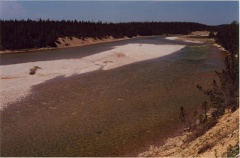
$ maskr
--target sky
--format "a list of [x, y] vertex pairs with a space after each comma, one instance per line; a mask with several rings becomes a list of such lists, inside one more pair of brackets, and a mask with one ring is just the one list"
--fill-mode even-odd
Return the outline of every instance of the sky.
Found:
[[114, 23], [119, 22], [142, 21], [140, 22], [149, 21], [174, 22], [195, 22], [210, 25], [228, 24], [235, 20], [235, 21], [239, 21], [239, 1], [46, 1], [4, 1], [0, 0], [0, 19], [8, 20], [11, 19], [28, 19], [36, 20], [40, 18], [42, 19], [59, 20], [75, 20], [92, 21], [112, 22]]

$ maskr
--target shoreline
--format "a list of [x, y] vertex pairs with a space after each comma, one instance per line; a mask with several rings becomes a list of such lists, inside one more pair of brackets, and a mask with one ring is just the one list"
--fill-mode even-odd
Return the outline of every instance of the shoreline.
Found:
[[112, 36], [106, 37], [108, 38], [96, 39], [91, 37], [87, 37], [84, 39], [80, 39], [75, 37], [69, 36], [62, 38], [64, 37], [59, 37], [55, 43], [58, 46], [56, 47], [52, 47], [34, 48], [21, 49], [13, 50], [8, 50], [0, 51], [0, 55], [6, 54], [23, 53], [30, 53], [36, 51], [55, 50], [59, 49], [68, 48], [80, 47], [90, 45], [105, 43], [120, 41], [133, 39], [138, 38], [145, 38], [149, 37], [160, 36], [165, 37], [165, 39], [172, 40], [176, 40], [192, 43], [202, 44], [204, 42], [197, 41], [199, 42], [183, 39], [183, 37], [186, 37], [190, 35], [175, 35], [177, 36], [171, 35], [160, 35], [144, 36], [140, 36], [138, 35], [130, 38], [125, 36], [126, 37], [120, 38], [113, 38]]
[[[69, 140], [70, 144], [71, 153], [78, 152], [82, 147], [75, 142], [71, 143], [71, 140], [78, 140], [84, 144], [89, 144], [88, 150], [84, 148], [80, 155], [85, 156], [135, 156], [139, 153], [148, 149], [149, 144], [159, 145], [163, 140], [174, 135], [180, 121], [178, 117], [180, 107], [168, 109], [169, 103], [173, 102], [172, 106], [184, 97], [188, 98], [196, 98], [192, 95], [191, 90], [196, 90], [195, 85], [198, 81], [196, 79], [200, 78], [201, 74], [197, 73], [189, 77], [181, 73], [177, 76], [171, 72], [182, 72], [189, 66], [177, 63], [171, 71], [166, 70], [166, 68], [172, 67], [172, 61], [177, 53], [161, 58], [129, 65], [107, 71], [100, 71], [67, 77], [61, 76], [58, 77], [33, 87], [31, 95], [27, 98], [15, 104], [12, 108], [8, 108], [3, 112], [5, 120], [14, 120], [6, 123], [11, 127], [4, 128], [5, 133], [6, 146], [10, 146], [12, 142], [6, 139], [17, 136], [14, 131], [18, 130], [22, 133], [21, 138], [16, 137], [16, 140], [30, 140], [30, 144], [24, 147], [20, 147], [25, 155], [31, 156], [31, 153], [27, 154], [32, 145], [37, 141], [52, 139], [56, 143], [60, 142], [59, 147], [65, 152], [66, 147], [62, 142]], [[49, 128], [55, 130], [51, 130], [52, 136], [44, 134]], [[74, 134], [59, 132], [64, 135], [58, 135], [59, 131], [70, 131]], [[190, 99], [190, 105], [194, 105], [197, 100]], [[185, 88], [184, 84], [189, 82], [194, 83]], [[12, 150], [18, 149], [19, 143], [16, 143]], [[170, 76], [165, 80], [161, 80], [162, 76]], [[38, 149], [48, 150], [45, 145]], [[145, 46], [134, 45], [134, 47], [140, 48]], [[41, 77], [33, 75], [32, 79]], [[169, 110], [162, 110], [161, 104], [165, 108]], [[51, 143], [45, 142], [50, 148]], [[167, 104], [164, 98], [169, 98]], [[192, 68], [187, 74], [196, 69]], [[175, 98], [176, 93], [181, 96]], [[36, 75], [43, 72], [41, 69]], [[169, 86], [173, 87], [166, 92]], [[183, 102], [184, 106], [189, 103]], [[63, 156], [63, 154], [56, 155], [54, 156]], [[107, 148], [101, 145], [106, 144]], [[211, 77], [207, 73], [205, 76]], [[59, 125], [64, 125], [61, 129]], [[33, 145], [33, 150], [37, 149]], [[91, 154], [94, 150], [95, 155]], [[184, 80], [178, 80], [179, 77]], [[178, 88], [177, 92], [174, 87]], [[7, 118], [5, 114], [9, 114]], [[21, 126], [26, 124], [27, 126]]]
[[[160, 35], [144, 36], [140, 36], [138, 35], [131, 38], [124, 36], [126, 37], [120, 38], [113, 38], [112, 36], [108, 36], [107, 38], [98, 39], [98, 38], [87, 37], [84, 39], [77, 38], [73, 36], [59, 37], [55, 43], [57, 46], [58, 47], [53, 47], [33, 48], [16, 50], [8, 50], [0, 51], [0, 55], [3, 54], [18, 53], [31, 52], [36, 51], [53, 50], [62, 48], [66, 48], [79, 47], [87, 45], [97, 44], [104, 43], [119, 41], [132, 39], [141, 37], [145, 37], [160, 36], [164, 37], [169, 40], [178, 40], [190, 43], [202, 44], [204, 40], [206, 43], [206, 39], [200, 40], [191, 38], [192, 36], [196, 36], [203, 37], [207, 38], [210, 32], [208, 31], [196, 31], [191, 33], [187, 35], [170, 35], [172, 34], [166, 35]], [[216, 45], [217, 47], [221, 47], [220, 49], [222, 49], [222, 46]], [[190, 39], [188, 38], [189, 36], [190, 38]], [[224, 51], [224, 50], [225, 49], [221, 50]]]
[[193, 134], [192, 131], [184, 132], [179, 135], [174, 137], [170, 137], [165, 141], [164, 145], [158, 146], [150, 145], [149, 149], [146, 151], [138, 154], [138, 157], [164, 157], [168, 156], [173, 157], [227, 157], [228, 151], [230, 146], [234, 147], [238, 146], [239, 132], [238, 121], [239, 123], [239, 109], [235, 110], [237, 111], [231, 112], [226, 110], [225, 114], [219, 118], [217, 124], [210, 129], [205, 133], [203, 135], [199, 136], [194, 139], [190, 141], [189, 140]]
[[[233, 112], [227, 108], [224, 115], [217, 119], [217, 124], [207, 131], [202, 135], [195, 138], [191, 141], [191, 137], [194, 137], [194, 132], [187, 128], [187, 127], [177, 134], [167, 138], [162, 145], [157, 145], [157, 146], [153, 144], [149, 145], [149, 149], [143, 152], [138, 153], [137, 157], [227, 157], [229, 153], [229, 149], [234, 151], [238, 145], [239, 147], [239, 109]], [[179, 40], [187, 42], [198, 43], [210, 43], [224, 53], [228, 53], [222, 46], [216, 43], [212, 43], [212, 39], [203, 39], [199, 40], [186, 36], [180, 37], [169, 37], [168, 40]]]
[[[184, 45], [165, 45], [143, 44], [126, 44], [128, 45], [118, 46], [115, 47], [111, 50], [104, 51], [93, 55], [86, 56], [82, 58], [76, 59], [66, 59], [47, 61], [38, 61], [34, 62], [22, 63], [10, 65], [1, 65], [1, 77], [0, 102], [1, 104], [0, 109], [2, 110], [10, 104], [19, 101], [28, 96], [31, 92], [32, 86], [42, 83], [58, 76], [64, 76], [68, 77], [77, 74], [81, 74], [90, 72], [98, 70], [108, 70], [116, 68], [137, 62], [148, 60], [165, 56], [180, 50], [186, 46]], [[29, 70], [34, 66], [38, 66], [43, 69], [39, 69], [35, 75], [29, 75]]]
[[62, 37], [57, 39], [60, 43], [55, 42], [55, 45], [56, 43], [57, 47], [51, 47], [35, 48], [31, 48], [15, 50], [8, 50], [0, 51], [0, 55], [5, 54], [23, 53], [30, 53], [36, 51], [53, 50], [61, 49], [65, 48], [69, 48], [80, 47], [84, 46], [97, 44], [106, 43], [118, 41], [126, 40], [143, 37], [151, 37], [149, 36], [135, 36], [131, 38], [126, 37], [122, 38], [114, 38], [110, 36], [107, 38], [99, 39], [95, 39], [91, 37], [87, 37], [83, 40], [75, 37], [66, 37], [62, 38]]
[[[87, 37], [86, 40], [82, 40], [75, 37], [67, 37], [63, 38], [58, 38], [58, 42], [60, 39], [60, 44], [56, 42], [57, 47], [53, 47], [35, 48], [24, 49], [16, 50], [8, 50], [0, 51], [0, 54], [4, 54], [21, 53], [32, 52], [36, 51], [53, 50], [64, 48], [80, 47], [82, 46], [95, 44], [111, 42], [124, 40], [133, 39], [131, 38], [125, 38], [127, 37], [117, 39], [109, 37], [111, 38], [98, 39], [94, 40], [94, 38], [91, 38]], [[71, 42], [70, 38], [74, 39], [71, 44]], [[67, 39], [67, 42], [62, 41], [65, 39]], [[137, 38], [141, 36], [135, 36], [137, 37], [133, 37], [133, 38]], [[66, 44], [70, 44], [71, 45], [66, 46]], [[76, 45], [76, 39], [78, 43]], [[67, 43], [68, 42], [70, 43]]]

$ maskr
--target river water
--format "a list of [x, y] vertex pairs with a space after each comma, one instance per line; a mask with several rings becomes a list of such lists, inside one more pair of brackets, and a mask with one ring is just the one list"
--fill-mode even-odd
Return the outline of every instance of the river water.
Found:
[[161, 37], [148, 37], [81, 47], [16, 54], [1, 55], [1, 65], [38, 61], [64, 59], [79, 58], [102, 51], [109, 50], [116, 46], [131, 43], [170, 44], [182, 44], [187, 45], [184, 49], [167, 56], [156, 59], [132, 64], [118, 68], [106, 71], [101, 70], [89, 73], [67, 77], [60, 76], [46, 82], [33, 87], [34, 92], [30, 96], [23, 100], [14, 104], [10, 107], [1, 112], [1, 156], [112, 156], [137, 156], [137, 153], [144, 151], [152, 144], [159, 145], [168, 137], [176, 135], [183, 125], [180, 119], [180, 107], [183, 106], [189, 117], [200, 105], [207, 98], [197, 90], [196, 85], [199, 84], [205, 87], [209, 87], [213, 79], [217, 78], [214, 71], [219, 70], [223, 67], [223, 54], [215, 47], [210, 44], [189, 44], [179, 41], [174, 41], [166, 40]]
[[80, 47], [66, 48], [62, 49], [46, 50], [31, 52], [16, 53], [10, 54], [0, 54], [0, 61], [1, 59], [0, 65], [5, 65], [22, 63], [40, 61], [47, 61], [65, 59], [74, 59], [81, 58], [87, 56], [88, 56], [101, 52], [113, 49], [116, 46], [120, 46], [128, 44], [157, 44], [163, 44], [161, 45], [168, 44], [172, 45], [179, 44], [188, 44], [180, 41], [168, 40], [167, 40], [162, 37], [156, 36], [157, 37], [152, 37], [136, 38], [132, 39], [113, 42], [104, 43], [100, 44], [88, 45]]

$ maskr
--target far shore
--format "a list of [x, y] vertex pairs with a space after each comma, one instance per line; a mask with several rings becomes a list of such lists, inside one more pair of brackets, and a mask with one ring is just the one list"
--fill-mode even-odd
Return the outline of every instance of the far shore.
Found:
[[88, 37], [83, 40], [75, 37], [69, 37], [61, 38], [63, 37], [58, 38], [57, 42], [55, 42], [57, 46], [58, 47], [53, 47], [35, 48], [22, 49], [14, 50], [8, 50], [0, 51], [0, 54], [18, 53], [22, 53], [38, 51], [47, 50], [53, 50], [63, 48], [77, 47], [82, 46], [95, 44], [111, 42], [124, 40], [128, 40], [129, 39], [141, 37], [142, 36], [136, 36], [131, 38], [127, 37], [121, 38], [114, 38], [110, 36], [111, 37], [99, 39], [95, 39], [91, 37]]
[[[0, 51], [0, 54], [18, 53], [22, 53], [46, 50], [53, 50], [63, 48], [77, 47], [82, 46], [95, 44], [111, 42], [125, 40], [142, 37], [151, 37], [149, 36], [140, 36], [138, 35], [131, 38], [124, 36], [126, 37], [120, 38], [113, 38], [112, 36], [106, 37], [108, 38], [97, 39], [90, 37], [86, 37], [85, 39], [81, 39], [74, 37], [59, 37], [55, 43], [57, 46], [58, 47], [53, 47], [35, 48], [22, 49], [14, 50], [8, 50]], [[195, 31], [197, 32], [193, 32], [188, 35], [161, 35], [167, 39], [172, 40], [180, 40], [191, 43], [202, 43], [201, 41], [197, 40], [190, 40], [185, 38], [192, 35], [197, 36], [207, 36], [209, 32], [207, 31]], [[152, 35], [155, 36], [160, 36], [158, 35]]]

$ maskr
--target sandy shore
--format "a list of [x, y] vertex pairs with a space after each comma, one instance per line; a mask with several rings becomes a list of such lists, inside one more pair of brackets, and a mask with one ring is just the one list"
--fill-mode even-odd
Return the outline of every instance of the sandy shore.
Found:
[[[142, 44], [126, 44], [128, 45], [118, 46], [111, 50], [88, 56], [78, 59], [67, 59], [51, 61], [41, 61], [25, 63], [10, 65], [4, 65], [0, 66], [1, 74], [0, 102], [1, 104], [0, 108], [2, 109], [9, 104], [20, 100], [30, 94], [32, 86], [42, 83], [58, 76], [70, 76], [76, 74], [80, 74], [89, 72], [97, 70], [107, 70], [133, 63], [146, 60], [157, 58], [170, 54], [179, 50], [185, 47], [184, 45], [164, 45]], [[42, 68], [34, 75], [29, 75], [29, 69], [34, 66], [38, 66]]]
[[179, 40], [190, 43], [203, 44], [204, 42], [205, 41], [201, 41], [194, 39], [190, 38], [192, 39], [186, 38], [189, 36], [184, 36], [176, 37], [178, 36], [174, 37], [166, 37], [166, 39], [171, 40]]

